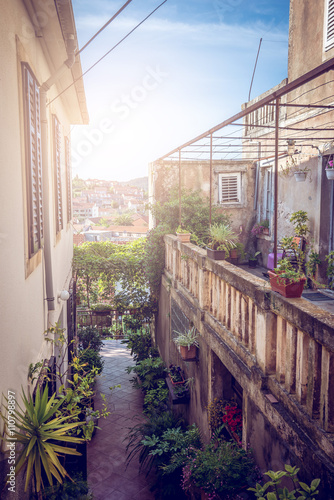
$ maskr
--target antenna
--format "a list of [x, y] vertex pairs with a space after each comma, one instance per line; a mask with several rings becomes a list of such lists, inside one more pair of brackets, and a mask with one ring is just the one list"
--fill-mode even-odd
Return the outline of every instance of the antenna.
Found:
[[249, 102], [250, 100], [250, 98], [252, 86], [256, 69], [258, 59], [261, 45], [262, 41], [262, 38], [260, 38], [260, 40], [257, 55], [254, 68], [251, 82], [250, 87], [248, 99]]

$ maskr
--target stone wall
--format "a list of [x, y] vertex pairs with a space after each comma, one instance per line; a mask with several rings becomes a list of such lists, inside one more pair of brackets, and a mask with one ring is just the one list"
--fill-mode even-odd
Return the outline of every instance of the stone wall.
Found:
[[[165, 273], [162, 280], [159, 317], [157, 323], [156, 340], [165, 363], [173, 363], [182, 366], [188, 378], [193, 378], [190, 403], [182, 408], [190, 423], [197, 422], [206, 441], [210, 437], [206, 406], [215, 397], [240, 399], [243, 415], [243, 445], [250, 444], [262, 470], [281, 469], [288, 462], [302, 467], [302, 476], [306, 481], [319, 476], [326, 491], [333, 491], [334, 459], [333, 435], [334, 427], [334, 316], [303, 299], [286, 299], [271, 291], [268, 283], [225, 261], [216, 262], [206, 257], [206, 251], [191, 244], [182, 244], [169, 234], [165, 239], [166, 247]], [[194, 325], [200, 334], [197, 362], [183, 362], [172, 339], [174, 328], [187, 328], [188, 323]]]

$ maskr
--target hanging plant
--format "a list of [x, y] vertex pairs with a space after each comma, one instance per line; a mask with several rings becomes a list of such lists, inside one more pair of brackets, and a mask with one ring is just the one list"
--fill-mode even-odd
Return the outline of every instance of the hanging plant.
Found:
[[300, 162], [298, 165], [298, 161], [292, 155], [286, 160], [286, 164], [284, 166], [280, 165], [279, 175], [282, 177], [290, 177], [294, 176], [297, 182], [302, 182], [306, 180], [308, 175], [311, 182], [311, 169], [306, 165], [302, 167]]
[[330, 180], [334, 180], [334, 156], [332, 155], [331, 154], [328, 158], [326, 165], [326, 170], [325, 168], [327, 178]]

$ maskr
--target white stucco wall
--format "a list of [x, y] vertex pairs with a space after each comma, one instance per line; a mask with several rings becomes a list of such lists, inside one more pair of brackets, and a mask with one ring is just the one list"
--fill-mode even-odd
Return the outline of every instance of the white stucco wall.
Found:
[[[46, 58], [48, 44], [56, 44], [60, 60], [66, 60], [66, 48], [60, 43], [62, 36], [57, 15], [49, 15], [41, 38], [34, 37], [34, 30], [22, 0], [1, 1], [0, 36], [0, 116], [1, 124], [0, 147], [0, 291], [0, 395], [7, 395], [8, 390], [16, 391], [19, 400], [21, 385], [26, 391], [28, 386], [27, 376], [29, 364], [49, 357], [51, 352], [44, 339], [44, 331], [62, 316], [64, 328], [66, 324], [66, 302], [55, 301], [55, 310], [48, 312], [48, 305], [46, 300], [45, 279], [46, 275], [44, 249], [40, 250], [32, 271], [27, 273], [27, 239], [24, 130], [23, 124], [21, 61], [28, 62], [40, 85], [58, 68], [50, 67]], [[48, 133], [48, 161], [50, 201], [49, 203], [52, 265], [53, 277], [53, 295], [57, 298], [57, 292], [69, 288], [73, 250], [72, 224], [67, 223], [65, 152], [64, 136], [69, 135], [70, 129], [69, 115], [78, 104], [72, 101], [72, 108], [68, 105], [69, 95], [66, 99], [59, 98], [47, 107]], [[62, 231], [57, 236], [55, 229], [54, 181], [51, 115], [56, 114], [61, 124], [61, 139], [62, 195], [64, 222]], [[58, 87], [54, 86], [48, 91], [48, 98], [53, 99], [62, 87], [61, 81]]]

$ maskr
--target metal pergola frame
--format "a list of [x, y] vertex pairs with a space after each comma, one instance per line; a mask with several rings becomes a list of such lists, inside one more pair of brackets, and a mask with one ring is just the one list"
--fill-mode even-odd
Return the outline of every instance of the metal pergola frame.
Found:
[[[306, 104], [282, 103], [281, 98], [296, 90], [307, 83], [334, 69], [334, 58], [331, 58], [293, 81], [284, 85], [252, 104], [246, 105], [245, 109], [234, 115], [189, 141], [179, 146], [163, 156], [157, 159], [154, 164], [166, 160], [178, 162], [179, 168], [179, 221], [181, 225], [181, 166], [182, 160], [198, 161], [202, 160], [209, 161], [210, 167], [210, 218], [209, 223], [211, 224], [213, 162], [217, 155], [225, 155], [224, 159], [220, 156], [220, 160], [232, 160], [259, 161], [267, 159], [274, 159], [274, 165], [274, 265], [277, 266], [277, 218], [278, 196], [278, 165], [279, 157], [287, 156], [287, 140], [294, 139], [307, 142], [305, 145], [319, 149], [320, 140], [327, 143], [333, 141], [333, 136], [319, 137], [317, 132], [334, 132], [334, 127], [280, 127], [280, 109], [289, 107], [314, 110], [318, 109], [320, 112], [307, 118], [303, 117], [300, 121], [306, 121], [334, 110], [334, 105], [327, 105], [320, 103]], [[253, 138], [244, 134], [246, 124], [237, 122], [265, 106], [273, 106], [274, 112], [274, 125], [252, 123], [253, 128], [262, 130], [263, 134], [274, 133], [274, 137], [259, 136], [260, 141], [267, 141], [270, 151], [267, 146], [264, 158], [255, 134]], [[233, 137], [233, 133], [226, 133], [217, 137], [213, 134], [223, 129], [235, 125], [240, 127], [243, 133]], [[280, 137], [280, 131], [287, 131], [284, 137]], [[254, 140], [254, 144], [245, 144], [245, 141], [251, 141]], [[312, 136], [308, 136], [308, 132], [312, 132]], [[254, 157], [249, 157], [250, 153], [254, 154]], [[314, 140], [316, 146], [311, 145]], [[304, 133], [297, 136], [298, 132]], [[234, 141], [240, 141], [237, 145]], [[231, 157], [234, 154], [238, 156]]]

